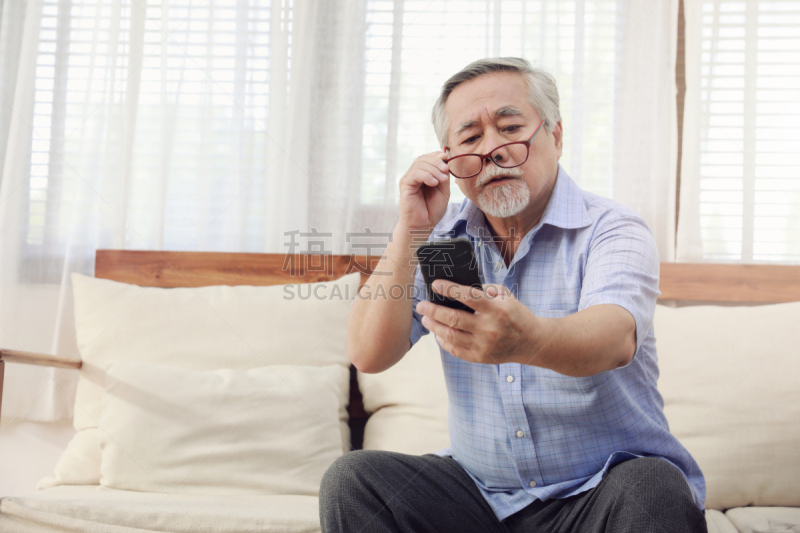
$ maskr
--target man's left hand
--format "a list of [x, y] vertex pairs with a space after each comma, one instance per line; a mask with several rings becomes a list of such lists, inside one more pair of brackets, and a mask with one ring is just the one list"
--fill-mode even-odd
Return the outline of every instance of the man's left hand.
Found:
[[484, 284], [482, 290], [437, 279], [432, 286], [433, 291], [459, 301], [474, 310], [475, 314], [434, 304], [428, 301], [420, 301], [415, 309], [423, 316], [422, 324], [434, 334], [441, 347], [456, 357], [471, 362], [490, 364], [500, 364], [518, 361], [521, 354], [529, 356], [534, 352], [532, 340], [537, 318], [527, 307], [517, 300], [506, 286], [494, 284]]

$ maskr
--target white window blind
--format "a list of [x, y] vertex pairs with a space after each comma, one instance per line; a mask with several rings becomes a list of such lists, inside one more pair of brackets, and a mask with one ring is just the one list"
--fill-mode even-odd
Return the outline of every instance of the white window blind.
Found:
[[[565, 137], [561, 164], [584, 189], [609, 197], [626, 189], [625, 180], [649, 191], [650, 161], [665, 166], [649, 131], [635, 136], [647, 140], [627, 165], [618, 165], [627, 121], [634, 122], [643, 116], [666, 117], [658, 89], [638, 90], [660, 73], [634, 61], [645, 44], [635, 31], [644, 26], [663, 28], [666, 15], [657, 10], [635, 8], [629, 2], [574, 0], [371, 0], [331, 2], [319, 0], [295, 4], [290, 0], [213, 0], [199, 3], [188, 0], [44, 0], [36, 61], [34, 130], [23, 240], [31, 257], [60, 256], [66, 243], [79, 243], [88, 251], [96, 248], [279, 251], [285, 231], [390, 230], [397, 203], [397, 182], [417, 156], [439, 149], [429, 118], [443, 81], [470, 61], [487, 56], [523, 56], [554, 75], [559, 86]], [[658, 118], [653, 131], [669, 131]], [[453, 186], [453, 201], [460, 201], [460, 190]]]
[[[68, 233], [76, 228], [74, 204], [87, 194], [96, 194], [93, 207], [79, 216], [95, 218], [95, 223], [83, 225], [112, 233], [120, 227], [128, 242], [99, 244], [129, 247], [184, 248], [225, 204], [268, 165], [270, 141], [266, 132], [270, 109], [285, 107], [290, 68], [292, 0], [216, 0], [200, 3], [187, 0], [148, 0], [145, 4], [123, 0], [44, 0], [38, 46], [26, 240], [28, 247], [50, 246], [76, 238]], [[238, 249], [261, 249], [263, 227], [262, 182], [256, 181], [248, 188], [252, 202], [245, 207]], [[223, 242], [224, 223], [208, 228], [208, 241]], [[272, 49], [280, 46], [279, 58], [274, 61]]]
[[700, 185], [699, 204], [703, 259], [710, 261], [778, 262], [800, 262], [800, 2], [734, 1], [718, 0], [702, 2], [700, 85]]
[[[440, 149], [430, 121], [431, 108], [447, 78], [475, 59], [497, 56], [521, 56], [555, 75], [560, 91], [562, 116], [565, 133], [562, 165], [583, 188], [608, 197], [612, 194], [613, 138], [616, 76], [614, 54], [619, 37], [617, 29], [624, 12], [624, 2], [543, 0], [527, 1], [476, 0], [442, 1], [368, 0], [367, 7], [366, 72], [361, 201], [365, 204], [396, 204], [399, 180], [417, 156]], [[453, 184], [451, 201], [459, 201], [464, 197]]]

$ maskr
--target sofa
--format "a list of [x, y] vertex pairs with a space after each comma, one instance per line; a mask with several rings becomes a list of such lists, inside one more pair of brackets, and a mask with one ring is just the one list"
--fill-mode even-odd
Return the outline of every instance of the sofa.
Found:
[[[447, 395], [435, 338], [425, 335], [398, 364], [380, 375], [356, 374], [347, 361], [347, 315], [360, 283], [367, 277], [376, 259], [357, 256], [302, 256], [111, 251], [99, 250], [94, 278], [73, 274], [76, 331], [81, 361], [0, 349], [0, 361], [80, 368], [72, 428], [50, 424], [54, 442], [66, 443], [51, 473], [38, 482], [38, 488], [1, 496], [0, 531], [21, 532], [273, 532], [319, 532], [317, 489], [322, 473], [335, 458], [355, 447], [416, 454], [429, 453], [447, 446]], [[661, 375], [659, 384], [671, 430], [699, 462], [707, 482], [706, 515], [710, 533], [746, 533], [800, 530], [800, 267], [744, 267], [732, 265], [666, 265], [662, 265], [662, 299], [656, 309], [655, 326]], [[39, 441], [47, 438], [47, 423], [17, 434], [19, 446], [0, 437], [4, 461], [36, 462], [25, 436], [39, 431]]]

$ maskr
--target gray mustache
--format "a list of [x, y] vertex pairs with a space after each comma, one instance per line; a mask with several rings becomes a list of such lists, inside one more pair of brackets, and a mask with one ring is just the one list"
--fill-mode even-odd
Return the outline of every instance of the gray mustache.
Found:
[[489, 181], [500, 176], [505, 176], [519, 178], [523, 178], [523, 173], [521, 169], [517, 167], [508, 169], [499, 167], [492, 163], [485, 167], [477, 183], [477, 186], [485, 185]]

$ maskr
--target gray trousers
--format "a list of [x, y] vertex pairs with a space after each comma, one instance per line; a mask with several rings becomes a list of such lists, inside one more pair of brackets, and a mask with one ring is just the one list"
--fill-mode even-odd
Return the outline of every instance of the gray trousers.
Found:
[[636, 458], [614, 465], [597, 487], [568, 498], [537, 501], [501, 522], [497, 518], [470, 477], [454, 459], [434, 455], [414, 456], [382, 451], [355, 451], [340, 457], [325, 474], [320, 489], [320, 514], [323, 533], [450, 533], [601, 533], [708, 533], [704, 514], [694, 503], [689, 486], [677, 468], [658, 458]]

